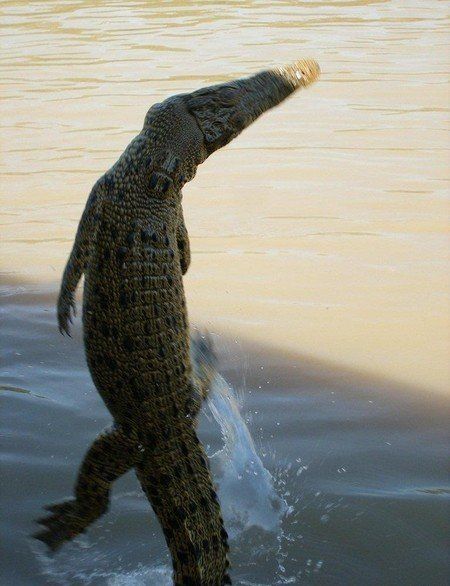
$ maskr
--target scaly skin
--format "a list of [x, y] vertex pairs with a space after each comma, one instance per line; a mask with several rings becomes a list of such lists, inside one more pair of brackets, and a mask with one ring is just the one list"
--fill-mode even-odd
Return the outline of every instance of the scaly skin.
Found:
[[189, 241], [183, 218], [181, 203], [183, 185], [194, 177], [197, 167], [213, 152], [228, 143], [261, 114], [282, 101], [295, 90], [308, 85], [317, 79], [320, 67], [313, 61], [299, 61], [291, 66], [262, 72], [251, 77], [172, 97], [152, 107], [147, 113], [143, 129], [130, 144], [114, 166], [99, 179], [92, 190], [80, 222], [73, 249], [64, 272], [58, 304], [59, 331], [70, 335], [69, 325], [75, 312], [74, 293], [80, 278], [84, 274], [83, 330], [87, 362], [96, 387], [114, 419], [113, 427], [99, 436], [89, 450], [80, 469], [73, 500], [48, 507], [51, 515], [38, 521], [47, 528], [35, 535], [53, 549], [82, 532], [108, 509], [112, 482], [133, 467], [162, 526], [173, 561], [175, 584], [214, 586], [231, 583], [227, 570], [227, 537], [203, 448], [196, 435], [196, 418], [214, 373], [215, 363], [210, 343], [199, 338], [193, 344], [195, 360], [191, 363], [189, 331], [182, 277], [190, 263]]

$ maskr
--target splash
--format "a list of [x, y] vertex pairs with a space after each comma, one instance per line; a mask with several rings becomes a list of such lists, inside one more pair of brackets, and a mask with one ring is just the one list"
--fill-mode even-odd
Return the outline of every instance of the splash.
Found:
[[268, 531], [277, 531], [282, 519], [288, 508], [286, 503], [275, 491], [273, 477], [265, 467], [257, 451], [249, 430], [240, 412], [238, 399], [235, 392], [220, 375], [216, 375], [208, 400], [208, 405], [215, 420], [219, 424], [224, 442], [223, 448], [210, 457], [214, 477], [218, 480], [220, 500], [223, 513], [229, 533], [232, 538], [252, 527], [258, 527]]

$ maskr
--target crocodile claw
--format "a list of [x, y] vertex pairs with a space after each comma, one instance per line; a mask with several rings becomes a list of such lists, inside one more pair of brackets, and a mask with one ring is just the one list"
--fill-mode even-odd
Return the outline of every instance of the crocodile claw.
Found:
[[53, 514], [37, 519], [36, 523], [45, 527], [45, 529], [32, 534], [32, 537], [44, 543], [52, 552], [56, 551], [67, 541], [71, 540], [85, 531], [90, 524], [106, 512], [107, 507], [100, 504], [91, 507], [87, 506], [81, 506], [77, 500], [72, 500], [44, 507], [48, 511]]
[[71, 338], [70, 328], [70, 324], [73, 324], [73, 319], [76, 315], [76, 304], [73, 295], [66, 293], [61, 293], [58, 299], [57, 310], [57, 315], [59, 330], [62, 335], [66, 334]]

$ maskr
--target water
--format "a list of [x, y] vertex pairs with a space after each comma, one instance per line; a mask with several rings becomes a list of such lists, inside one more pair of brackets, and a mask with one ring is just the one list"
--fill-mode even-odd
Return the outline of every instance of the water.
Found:
[[139, 129], [148, 106], [166, 96], [243, 75], [304, 56], [315, 56], [324, 70], [320, 82], [268, 114], [200, 168], [195, 181], [185, 187], [184, 206], [194, 257], [186, 282], [191, 321], [212, 332], [220, 358], [220, 376], [201, 424], [201, 436], [208, 448], [230, 534], [234, 583], [242, 585], [308, 584], [319, 585], [444, 585], [449, 577], [445, 541], [450, 486], [446, 470], [450, 333], [448, 218], [448, 12], [445, 3], [413, 0], [360, 1], [126, 2], [5, 0], [2, 4], [2, 215], [2, 451], [2, 583], [23, 585], [60, 584], [130, 585], [170, 583], [169, 560], [161, 531], [132, 473], [120, 480], [114, 490], [112, 510], [86, 534], [51, 560], [28, 538], [44, 504], [68, 497], [84, 450], [110, 419], [91, 383], [84, 360], [78, 322], [71, 341], [58, 335], [53, 309], [58, 283], [86, 196], [97, 177], [110, 166]]
[[[447, 521], [449, 487], [446, 473], [447, 415], [445, 398], [418, 396], [410, 390], [336, 370], [328, 378], [325, 369], [301, 356], [294, 356], [216, 335], [215, 342], [220, 355], [223, 378], [219, 376], [199, 431], [208, 451], [231, 536], [233, 576], [237, 584], [362, 584], [445, 584], [446, 568], [445, 538]], [[158, 524], [132, 473], [123, 477], [114, 488], [111, 512], [97, 523], [86, 536], [65, 547], [53, 560], [28, 538], [42, 505], [69, 497], [80, 460], [95, 435], [111, 421], [90, 380], [84, 363], [80, 329], [76, 326], [73, 339], [61, 338], [55, 327], [55, 317], [50, 296], [18, 294], [3, 298], [3, 351], [7, 364], [2, 395], [2, 445], [5, 454], [2, 467], [3, 582], [28, 585], [51, 584], [157, 584], [168, 578], [169, 559]]]

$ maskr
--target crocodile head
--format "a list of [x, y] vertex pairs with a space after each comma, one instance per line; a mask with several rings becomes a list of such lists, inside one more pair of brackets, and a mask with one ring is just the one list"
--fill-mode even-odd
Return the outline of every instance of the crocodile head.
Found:
[[299, 60], [291, 65], [268, 70], [262, 71], [250, 77], [200, 89], [183, 97], [189, 111], [194, 117], [202, 133], [207, 156], [228, 143], [267, 110], [277, 105], [298, 89], [306, 87], [318, 79], [320, 72], [319, 65], [313, 60]]
[[287, 66], [263, 71], [249, 77], [203, 88], [187, 94], [175, 95], [154, 106], [148, 111], [142, 132], [151, 138], [151, 152], [146, 160], [151, 161], [150, 185], [152, 192], [156, 193], [159, 185], [169, 186], [164, 192], [164, 197], [177, 192], [185, 182], [191, 180], [195, 174], [196, 167], [214, 152], [228, 143], [267, 110], [277, 105], [298, 89], [306, 87], [318, 79], [321, 71], [316, 61], [304, 59]]

